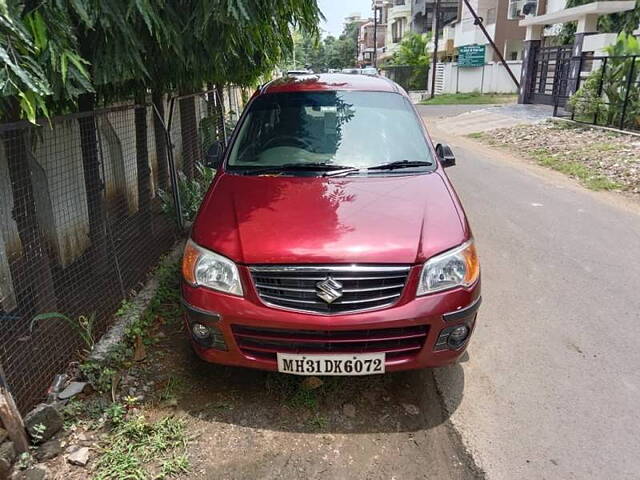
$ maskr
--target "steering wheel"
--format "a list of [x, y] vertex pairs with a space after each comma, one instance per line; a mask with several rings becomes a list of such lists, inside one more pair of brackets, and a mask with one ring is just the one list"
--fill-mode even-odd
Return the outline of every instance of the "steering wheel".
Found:
[[282, 146], [300, 146], [305, 149], [312, 146], [307, 140], [291, 135], [280, 135], [269, 138], [262, 146], [262, 149], [266, 149], [270, 147], [274, 143], [277, 141], [284, 141], [284, 145], [283, 143]]

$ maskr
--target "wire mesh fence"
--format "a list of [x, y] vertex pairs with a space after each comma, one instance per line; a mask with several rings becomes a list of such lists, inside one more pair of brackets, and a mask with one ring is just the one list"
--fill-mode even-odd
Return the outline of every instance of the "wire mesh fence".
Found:
[[580, 122], [603, 126], [613, 127], [625, 130], [640, 131], [640, 55], [620, 56], [595, 56], [591, 54], [583, 54], [580, 63], [580, 77], [576, 92], [569, 97], [559, 97], [554, 110], [556, 116], [567, 117]]
[[419, 91], [428, 89], [428, 78], [429, 66], [418, 66], [404, 65], [402, 66], [387, 66], [381, 67], [382, 74], [400, 85], [407, 91]]
[[[179, 204], [183, 189], [198, 186], [201, 198], [212, 176], [204, 173], [202, 165], [208, 148], [217, 140], [225, 140], [225, 107], [216, 90], [143, 104], [129, 105], [60, 117], [38, 126], [24, 122], [0, 125], [0, 361], [19, 407], [24, 411], [42, 398], [54, 375], [64, 370], [69, 361], [89, 347], [76, 332], [77, 327], [88, 328], [95, 339], [106, 331], [122, 301], [138, 289], [161, 255], [170, 249], [180, 235], [184, 212]], [[48, 312], [62, 312], [69, 320], [50, 318], [32, 322], [35, 316]], [[188, 205], [192, 210], [197, 208], [197, 198]]]

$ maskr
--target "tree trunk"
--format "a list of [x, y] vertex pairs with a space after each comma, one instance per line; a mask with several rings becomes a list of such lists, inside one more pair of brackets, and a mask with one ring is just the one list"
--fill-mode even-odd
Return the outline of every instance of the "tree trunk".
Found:
[[[96, 123], [94, 115], [86, 115], [78, 119], [79, 124], [84, 180], [87, 199], [87, 208], [89, 223], [89, 235], [91, 243], [91, 260], [95, 274], [94, 279], [105, 284], [108, 277], [108, 248], [106, 230], [106, 218], [104, 208], [104, 186], [101, 176]], [[94, 108], [94, 96], [90, 93], [80, 95], [78, 102], [80, 112], [91, 112]]]
[[164, 105], [162, 92], [154, 91], [152, 93], [152, 102], [156, 107], [157, 113], [154, 111], [154, 132], [157, 161], [157, 169], [158, 187], [165, 191], [167, 190], [168, 180], [168, 176], [167, 139], [163, 123], [164, 119]]
[[147, 111], [145, 90], [141, 89], [136, 95], [136, 106], [134, 115], [135, 119], [136, 157], [138, 196], [138, 208], [141, 219], [139, 223], [141, 236], [147, 236], [151, 234], [151, 211], [150, 204], [151, 200], [150, 175], [148, 152], [147, 123]]

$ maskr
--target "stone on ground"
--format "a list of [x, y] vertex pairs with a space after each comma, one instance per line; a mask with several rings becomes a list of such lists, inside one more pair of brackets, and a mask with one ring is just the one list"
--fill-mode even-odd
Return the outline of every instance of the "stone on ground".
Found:
[[43, 461], [51, 459], [59, 455], [62, 451], [62, 446], [60, 440], [55, 439], [46, 442], [41, 445], [36, 452], [35, 456], [39, 461]]
[[83, 392], [88, 382], [71, 382], [58, 396], [59, 399], [64, 400], [69, 399]]
[[82, 467], [86, 466], [89, 460], [89, 447], [81, 447], [76, 450], [68, 456], [68, 462], [73, 465], [82, 466]]
[[38, 442], [43, 442], [50, 439], [54, 435], [63, 427], [63, 419], [61, 413], [52, 405], [44, 404], [40, 404], [27, 414], [24, 419], [25, 427], [31, 438]]

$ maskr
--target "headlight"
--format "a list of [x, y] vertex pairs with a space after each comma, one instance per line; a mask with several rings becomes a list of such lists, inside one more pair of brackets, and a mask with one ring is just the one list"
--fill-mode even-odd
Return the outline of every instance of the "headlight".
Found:
[[225, 257], [203, 248], [194, 243], [192, 240], [188, 240], [184, 251], [182, 267], [182, 275], [186, 282], [193, 286], [202, 286], [234, 295], [242, 296], [243, 292], [239, 274], [236, 264]]
[[467, 287], [473, 284], [478, 279], [480, 270], [479, 263], [473, 240], [469, 240], [460, 246], [431, 258], [424, 264], [417, 291], [417, 295], [423, 295], [440, 291], [460, 286]]

